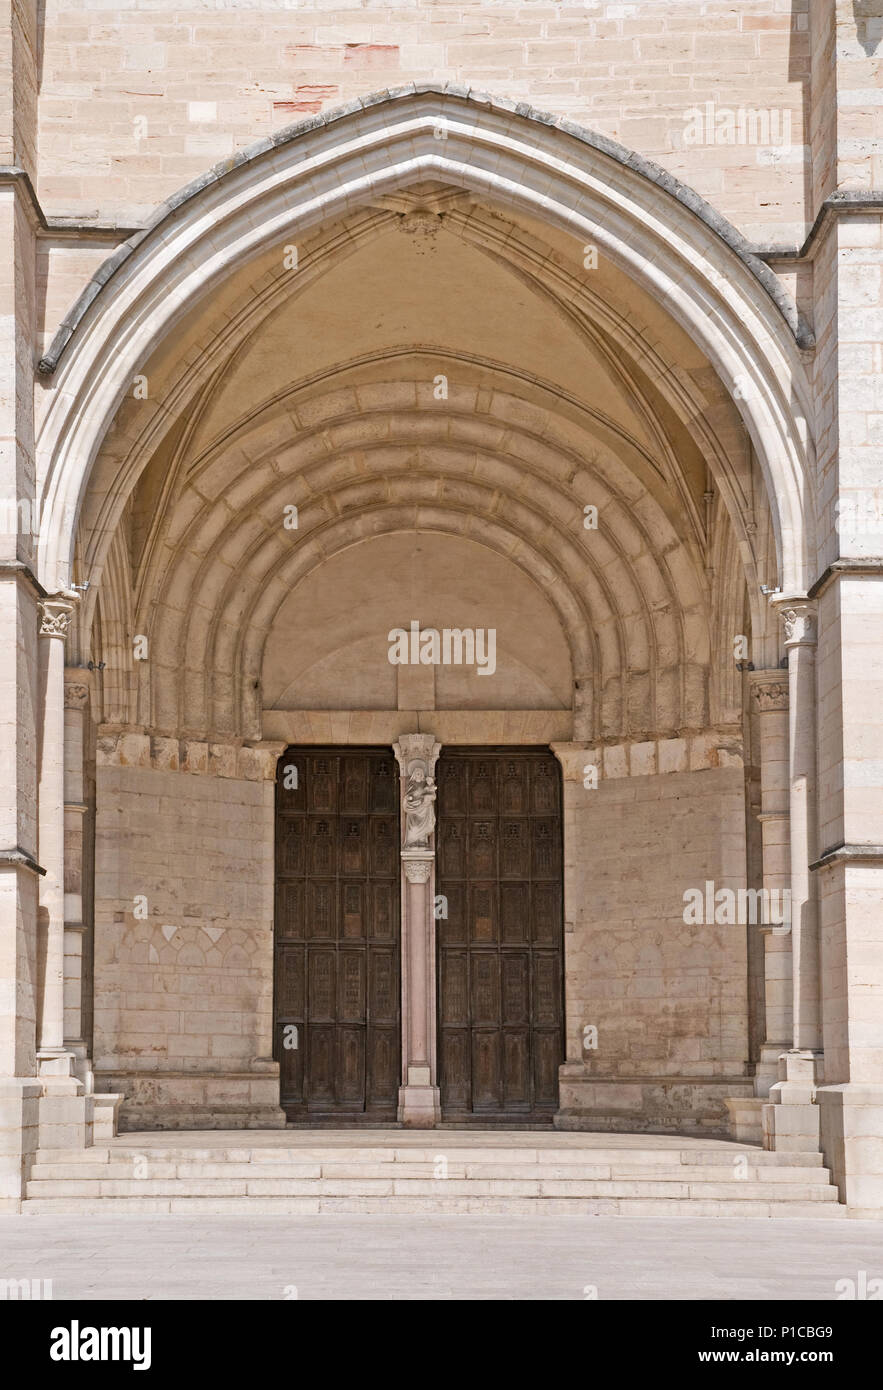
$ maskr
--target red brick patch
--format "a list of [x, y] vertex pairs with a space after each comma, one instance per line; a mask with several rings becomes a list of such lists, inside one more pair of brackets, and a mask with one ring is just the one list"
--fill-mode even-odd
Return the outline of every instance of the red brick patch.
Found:
[[346, 44], [344, 58], [345, 63], [361, 67], [378, 68], [398, 65], [399, 57], [399, 47], [392, 45], [364, 44]]

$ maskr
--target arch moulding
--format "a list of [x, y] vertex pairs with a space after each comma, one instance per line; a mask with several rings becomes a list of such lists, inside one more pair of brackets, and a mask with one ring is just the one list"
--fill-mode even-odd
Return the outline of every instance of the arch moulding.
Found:
[[458, 89], [412, 86], [371, 96], [281, 131], [216, 167], [157, 209], [149, 224], [104, 263], [69, 314], [40, 366], [51, 392], [37, 446], [41, 514], [40, 581], [52, 592], [69, 585], [77, 517], [95, 455], [132, 380], [173, 327], [231, 274], [262, 251], [418, 180], [435, 178], [569, 231], [581, 246], [590, 240], [665, 308], [700, 347], [734, 397], [763, 470], [776, 534], [780, 584], [786, 592], [803, 592], [813, 569], [814, 551], [808, 481], [811, 477], [810, 396], [801, 350], [812, 344], [773, 272], [753, 257], [739, 234], [677, 180], [608, 140], [519, 104]]

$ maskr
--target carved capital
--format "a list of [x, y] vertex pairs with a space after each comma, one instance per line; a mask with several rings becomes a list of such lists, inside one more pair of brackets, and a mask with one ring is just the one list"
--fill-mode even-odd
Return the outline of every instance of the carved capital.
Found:
[[414, 883], [427, 883], [430, 878], [433, 862], [433, 856], [424, 853], [418, 856], [404, 850], [402, 860], [407, 881]]
[[85, 685], [66, 683], [64, 689], [64, 708], [84, 709], [88, 703], [89, 695], [89, 688]]
[[397, 742], [393, 744], [393, 750], [401, 771], [404, 776], [408, 763], [414, 760], [421, 760], [428, 774], [434, 774], [436, 763], [441, 750], [441, 744], [437, 742], [432, 734], [415, 733], [401, 736]]
[[756, 706], [761, 712], [774, 711], [787, 711], [789, 700], [789, 685], [785, 672], [778, 671], [774, 674], [765, 672], [753, 673], [750, 678], [751, 696]]
[[791, 601], [782, 605], [779, 610], [784, 626], [784, 638], [786, 648], [801, 645], [815, 645], [817, 640], [817, 624], [815, 604], [803, 601]]
[[74, 608], [74, 601], [68, 596], [59, 595], [45, 599], [39, 603], [40, 625], [39, 632], [40, 636], [59, 638], [63, 640], [67, 637]]
[[64, 678], [64, 708], [85, 709], [88, 703], [91, 691], [89, 674], [87, 670], [77, 667], [70, 667], [65, 669]]

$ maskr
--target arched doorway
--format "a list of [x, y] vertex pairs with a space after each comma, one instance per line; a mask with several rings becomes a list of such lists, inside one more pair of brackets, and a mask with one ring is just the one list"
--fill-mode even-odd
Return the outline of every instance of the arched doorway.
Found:
[[[103, 1083], [125, 1090], [131, 1110], [202, 1118], [222, 1104], [246, 1124], [270, 1105], [271, 1059], [273, 769], [284, 747], [385, 747], [418, 728], [447, 746], [553, 746], [565, 773], [565, 839], [597, 846], [628, 801], [637, 810], [622, 830], [651, 842], [641, 870], [655, 882], [676, 850], [678, 868], [648, 921], [633, 913], [626, 882], [600, 926], [587, 891], [585, 856], [565, 863], [567, 1063], [569, 1106], [597, 1123], [725, 1123], [723, 1098], [747, 1084], [751, 939], [706, 925], [694, 992], [674, 1004], [674, 1028], [658, 1000], [694, 944], [683, 938], [680, 893], [696, 874], [725, 877], [746, 853], [743, 678], [732, 659], [734, 635], [749, 641], [757, 666], [778, 664], [778, 642], [758, 582], [802, 583], [813, 525], [802, 482], [808, 453], [800, 324], [775, 281], [696, 201], [689, 207], [638, 162], [586, 135], [443, 92], [415, 91], [289, 136], [179, 199], [77, 309], [43, 364], [53, 383], [41, 438], [41, 477], [48, 518], [43, 574], [47, 587], [89, 582], [71, 637], [71, 662], [99, 667], [92, 703], [99, 768], [96, 978], [105, 1000], [122, 998], [145, 954], [165, 995], [185, 967], [213, 990], [234, 977], [223, 1038], [195, 1034], [188, 1010], [156, 1018], [162, 1087], [143, 1075], [143, 1034], [127, 1007], [95, 1010]], [[230, 838], [213, 806], [229, 799], [243, 849], [188, 897], [185, 864], [159, 882], [155, 921], [132, 920], [131, 901], [151, 862], [137, 836], [122, 857], [112, 826], [142, 795], [157, 796], [192, 861]], [[493, 629], [500, 638], [494, 672], [388, 663], [387, 630], [412, 623]], [[584, 1056], [583, 1027], [598, 1022], [614, 1044], [604, 1059]], [[637, 1023], [621, 1026], [620, 987], [634, 991]], [[233, 872], [249, 880], [231, 921]], [[126, 395], [136, 363], [150, 390]], [[126, 922], [125, 952], [110, 927]]]

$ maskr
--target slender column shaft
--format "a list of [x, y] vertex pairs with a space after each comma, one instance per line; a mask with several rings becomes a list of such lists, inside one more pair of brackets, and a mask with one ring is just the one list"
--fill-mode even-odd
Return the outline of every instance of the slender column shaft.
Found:
[[[762, 852], [763, 856], [763, 887], [772, 902], [781, 902], [790, 885], [790, 861], [788, 751], [788, 681], [783, 670], [753, 672], [750, 678], [752, 697], [758, 711], [760, 742]], [[792, 971], [790, 934], [769, 925], [764, 927], [765, 1037], [757, 1070], [755, 1088], [758, 1095], [766, 1095], [778, 1076], [778, 1056], [790, 1043], [792, 1028]]]
[[409, 1002], [410, 1028], [409, 1062], [414, 1065], [427, 1065], [429, 1061], [429, 1041], [427, 1037], [428, 1012], [427, 1003], [427, 935], [425, 927], [428, 885], [428, 878], [424, 882], [407, 880], [407, 888], [409, 903], [409, 912], [410, 998]]
[[64, 693], [64, 643], [74, 605], [61, 596], [41, 603], [40, 679], [43, 715], [40, 748], [38, 799], [39, 855], [45, 874], [40, 883], [39, 929], [41, 984], [38, 1051], [41, 1061], [49, 1063], [64, 1053], [64, 734], [65, 716]]
[[433, 910], [435, 850], [434, 845], [434, 770], [440, 747], [431, 734], [404, 735], [394, 747], [402, 778], [402, 1041], [402, 1084], [399, 1095], [399, 1119], [406, 1125], [432, 1127], [440, 1117], [437, 1066], [435, 991], [435, 918]]
[[789, 704], [791, 862], [791, 899], [793, 975], [793, 1045], [796, 1050], [822, 1051], [820, 1000], [818, 910], [815, 879], [808, 866], [817, 859], [816, 770], [816, 704], [815, 667], [816, 633], [814, 605], [790, 605], [784, 612], [786, 649], [788, 653], [790, 697]]
[[86, 930], [83, 907], [85, 806], [84, 759], [85, 726], [89, 696], [89, 673], [83, 669], [74, 667], [65, 670], [65, 762], [64, 775], [65, 797], [64, 902], [64, 1045], [84, 1061], [86, 1054], [83, 1009], [83, 955]]

